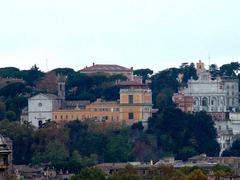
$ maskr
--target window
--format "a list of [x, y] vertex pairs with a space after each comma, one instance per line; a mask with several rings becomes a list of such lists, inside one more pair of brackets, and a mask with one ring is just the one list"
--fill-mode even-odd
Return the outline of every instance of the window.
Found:
[[61, 115], [60, 117], [62, 121], [63, 117], [63, 116]]
[[41, 128], [43, 124], [41, 120], [39, 121], [38, 122], [39, 128]]
[[55, 115], [55, 119], [57, 119], [57, 115]]
[[38, 104], [39, 107], [42, 107], [42, 103], [40, 101]]
[[134, 119], [134, 113], [130, 112], [128, 115], [128, 119]]
[[66, 119], [68, 119], [68, 115], [66, 115]]
[[129, 95], [128, 100], [129, 100], [129, 104], [133, 104], [133, 95]]

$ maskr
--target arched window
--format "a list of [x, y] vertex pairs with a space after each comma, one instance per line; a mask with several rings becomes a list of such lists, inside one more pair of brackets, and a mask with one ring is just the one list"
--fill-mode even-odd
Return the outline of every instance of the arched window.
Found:
[[205, 96], [202, 100], [202, 106], [208, 106], [208, 100]]

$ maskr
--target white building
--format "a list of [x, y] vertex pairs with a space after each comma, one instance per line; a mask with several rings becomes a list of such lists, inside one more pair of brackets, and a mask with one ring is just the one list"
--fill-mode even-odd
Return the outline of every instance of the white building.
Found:
[[198, 78], [197, 80], [191, 79], [188, 82], [188, 87], [185, 88], [180, 91], [181, 94], [184, 94], [184, 96], [192, 96], [194, 100], [193, 109], [194, 112], [202, 111], [203, 110], [207, 112], [224, 112], [228, 111], [235, 110], [238, 108], [239, 104], [238, 81], [239, 80], [231, 79], [223, 79], [219, 77], [215, 78], [217, 79], [212, 79], [210, 72], [209, 72], [204, 68], [204, 64], [200, 60], [197, 64], [197, 72]]
[[58, 96], [51, 94], [44, 94], [40, 93], [28, 99], [28, 122], [33, 125], [33, 126], [38, 128], [47, 121], [50, 120], [52, 120], [52, 114], [53, 110], [60, 108], [61, 104], [61, 100]]

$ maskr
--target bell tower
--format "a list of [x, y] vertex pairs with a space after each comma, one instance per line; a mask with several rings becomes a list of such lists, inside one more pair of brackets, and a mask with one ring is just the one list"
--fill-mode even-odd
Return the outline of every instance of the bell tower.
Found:
[[65, 84], [66, 78], [67, 77], [58, 75], [58, 97], [63, 100], [65, 100]]
[[203, 72], [205, 71], [205, 69], [204, 64], [200, 59], [198, 63], [196, 63], [197, 69], [197, 73], [198, 75]]

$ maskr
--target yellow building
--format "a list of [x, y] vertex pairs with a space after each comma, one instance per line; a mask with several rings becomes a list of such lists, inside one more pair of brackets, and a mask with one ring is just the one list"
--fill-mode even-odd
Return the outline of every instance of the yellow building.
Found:
[[147, 122], [148, 118], [152, 116], [152, 93], [150, 89], [145, 85], [141, 84], [134, 83], [130, 84], [125, 88], [120, 90], [120, 121], [128, 124], [132, 124], [138, 122], [138, 121]]
[[67, 109], [59, 110], [54, 111], [53, 114], [53, 118], [52, 116], [53, 121], [57, 122], [57, 124], [61, 124], [69, 121], [76, 120], [84, 121], [85, 120], [92, 120], [96, 122], [118, 122], [119, 120], [119, 102], [117, 101], [103, 101], [99, 98], [97, 101], [88, 105], [83, 109], [76, 108], [71, 110]]
[[147, 122], [148, 118], [152, 115], [152, 91], [145, 86], [133, 86], [125, 86], [126, 88], [120, 90], [120, 101], [104, 101], [99, 99], [95, 102], [85, 106], [85, 108], [81, 109], [77, 108], [69, 110], [70, 109], [66, 109], [54, 110], [52, 119], [59, 125], [66, 123], [64, 122], [72, 121], [77, 119], [81, 121], [88, 120], [92, 120], [96, 122], [110, 124], [115, 124], [119, 125], [124, 124], [130, 125], [139, 121]]

